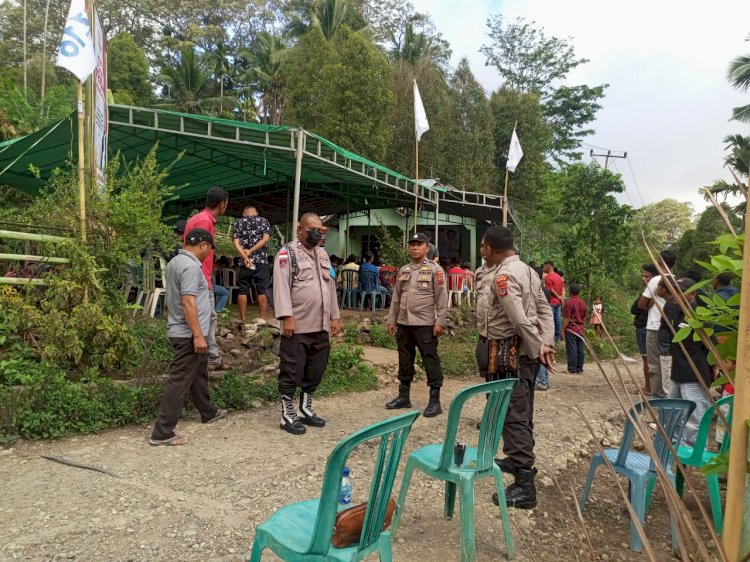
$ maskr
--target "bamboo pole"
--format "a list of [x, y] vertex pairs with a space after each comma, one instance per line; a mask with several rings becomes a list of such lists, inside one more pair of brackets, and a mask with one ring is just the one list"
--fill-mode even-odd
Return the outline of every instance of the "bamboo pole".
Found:
[[78, 171], [79, 193], [79, 208], [80, 238], [83, 243], [87, 243], [86, 212], [86, 194], [85, 177], [84, 122], [85, 116], [84, 112], [83, 89], [83, 84], [79, 81], [77, 85], [78, 123]]
[[414, 222], [413, 226], [415, 235], [417, 232], [417, 220], [418, 208], [419, 186], [419, 141], [417, 140], [415, 144], [416, 165], [415, 166], [415, 191], [414, 214]]
[[[748, 464], [748, 426], [746, 422], [750, 419], [750, 349], [750, 237], [746, 234], [744, 239], [743, 256], [743, 275], [741, 285], [741, 300], [739, 322], [736, 366], [734, 384], [734, 404], [733, 421], [731, 429], [731, 444], [729, 457], [727, 499], [723, 536], [724, 546], [730, 561], [735, 562], [745, 556], [739, 551], [744, 520], [746, 485], [746, 476]], [[745, 225], [750, 217], [750, 206], [745, 213]], [[750, 188], [750, 178], [747, 186]]]
[[505, 176], [505, 180], [503, 202], [503, 226], [507, 228], [508, 220], [508, 191], [509, 171], [506, 166]]
[[12, 231], [0, 230], [0, 239], [9, 239], [39, 242], [57, 243], [69, 241], [69, 238], [51, 235]]

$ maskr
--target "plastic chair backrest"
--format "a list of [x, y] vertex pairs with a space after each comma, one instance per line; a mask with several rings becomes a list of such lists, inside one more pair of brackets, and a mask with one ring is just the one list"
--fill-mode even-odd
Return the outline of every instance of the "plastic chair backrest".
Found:
[[[647, 402], [656, 413], [659, 421], [676, 450], [679, 445], [685, 425], [695, 406], [693, 401], [679, 399], [654, 399]], [[625, 429], [616, 460], [614, 465], [625, 466], [628, 454], [630, 452], [635, 432], [633, 424], [628, 417], [626, 422]], [[652, 441], [656, 452], [657, 460], [663, 467], [667, 466], [671, 453], [661, 431], [657, 429]], [[630, 413], [632, 417], [639, 415], [646, 409], [644, 402], [640, 402], [634, 406]], [[649, 471], [655, 470], [654, 457], [650, 459]], [[645, 417], [645, 423], [651, 423], [651, 417], [648, 413]]]
[[[691, 457], [696, 461], [701, 461], [708, 442], [708, 438], [710, 433], [712, 420], [715, 414], [715, 408], [712, 404], [704, 414], [700, 422], [696, 439]], [[725, 435], [718, 452], [723, 453], [728, 451], [730, 439], [731, 428], [733, 409], [733, 396], [727, 396], [716, 401], [716, 405], [720, 407], [728, 404], [728, 411], [724, 413], [730, 427], [725, 429]], [[717, 425], [722, 423], [721, 419], [717, 419]]]
[[420, 415], [420, 411], [411, 411], [401, 415], [378, 422], [354, 433], [338, 443], [329, 456], [326, 467], [318, 512], [311, 544], [307, 554], [316, 555], [324, 555], [331, 547], [331, 542], [341, 489], [342, 473], [346, 462], [352, 451], [363, 442], [381, 438], [373, 472], [365, 517], [358, 549], [363, 550], [370, 546], [377, 540], [381, 533], [404, 445], [415, 419]]
[[487, 394], [487, 400], [481, 422], [481, 426], [477, 448], [476, 471], [483, 472], [492, 469], [502, 433], [502, 425], [499, 420], [504, 420], [512, 393], [520, 381], [516, 377], [484, 383], [468, 387], [459, 392], [453, 399], [449, 409], [446, 433], [438, 469], [445, 472], [452, 466], [455, 442], [462, 410], [467, 400], [479, 394]]
[[142, 285], [142, 289], [147, 292], [153, 292], [155, 288], [156, 275], [153, 256], [152, 254], [148, 254], [142, 258], [142, 277], [143, 281]]
[[359, 287], [361, 291], [366, 293], [377, 292], [379, 283], [378, 275], [371, 271], [359, 271]]
[[356, 280], [359, 273], [357, 270], [351, 269], [342, 269], [340, 272], [342, 283], [343, 289], [348, 291], [357, 290], [358, 288]]
[[462, 292], [464, 288], [466, 278], [464, 274], [453, 273], [449, 275], [449, 287], [451, 291]]

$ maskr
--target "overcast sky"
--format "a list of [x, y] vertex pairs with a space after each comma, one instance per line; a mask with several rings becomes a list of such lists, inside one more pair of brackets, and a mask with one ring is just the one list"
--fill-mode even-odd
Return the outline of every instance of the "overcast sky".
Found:
[[634, 176], [625, 160], [615, 160], [616, 169], [622, 173], [629, 193], [621, 200], [640, 208], [642, 199], [647, 204], [668, 197], [692, 202], [699, 211], [707, 205], [695, 190], [720, 177], [731, 178], [722, 168], [724, 152], [722, 138], [729, 134], [750, 134], [750, 125], [729, 121], [732, 107], [750, 102], [750, 93], [743, 94], [732, 89], [726, 79], [728, 65], [735, 56], [750, 52], [750, 0], [723, 0], [707, 3], [691, 3], [672, 0], [634, 0], [618, 3], [605, 3], [588, 0], [462, 0], [460, 4], [452, 0], [412, 0], [418, 10], [428, 12], [453, 49], [453, 66], [464, 56], [468, 57], [473, 71], [486, 90], [492, 91], [502, 83], [495, 69], [484, 65], [485, 59], [479, 52], [480, 45], [488, 43], [486, 21], [490, 15], [501, 13], [507, 22], [522, 17], [544, 28], [547, 36], [570, 37], [577, 55], [591, 60], [570, 74], [568, 84], [610, 84], [593, 127], [597, 132], [585, 140], [586, 162], [591, 146], [627, 152]]

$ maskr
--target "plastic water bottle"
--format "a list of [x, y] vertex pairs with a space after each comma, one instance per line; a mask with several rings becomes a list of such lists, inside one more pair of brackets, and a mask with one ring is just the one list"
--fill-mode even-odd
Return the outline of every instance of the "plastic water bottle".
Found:
[[343, 505], [350, 504], [352, 499], [352, 486], [351, 481], [349, 477], [350, 471], [348, 467], [344, 467], [343, 472], [342, 482], [339, 503]]

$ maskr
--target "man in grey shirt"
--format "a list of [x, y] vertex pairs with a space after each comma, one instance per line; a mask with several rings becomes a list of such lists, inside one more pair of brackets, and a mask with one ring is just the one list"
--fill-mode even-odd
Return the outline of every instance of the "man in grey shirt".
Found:
[[175, 435], [174, 429], [180, 416], [185, 395], [189, 391], [203, 423], [210, 423], [226, 416], [226, 410], [219, 409], [211, 402], [208, 392], [208, 345], [205, 337], [209, 333], [212, 308], [208, 285], [201, 268], [201, 263], [214, 248], [213, 238], [206, 229], [196, 228], [187, 233], [183, 248], [169, 262], [165, 271], [166, 304], [168, 309], [167, 335], [174, 349], [174, 358], [171, 365], [170, 374], [160, 404], [158, 416], [150, 441], [150, 445], [185, 445], [189, 439]]

